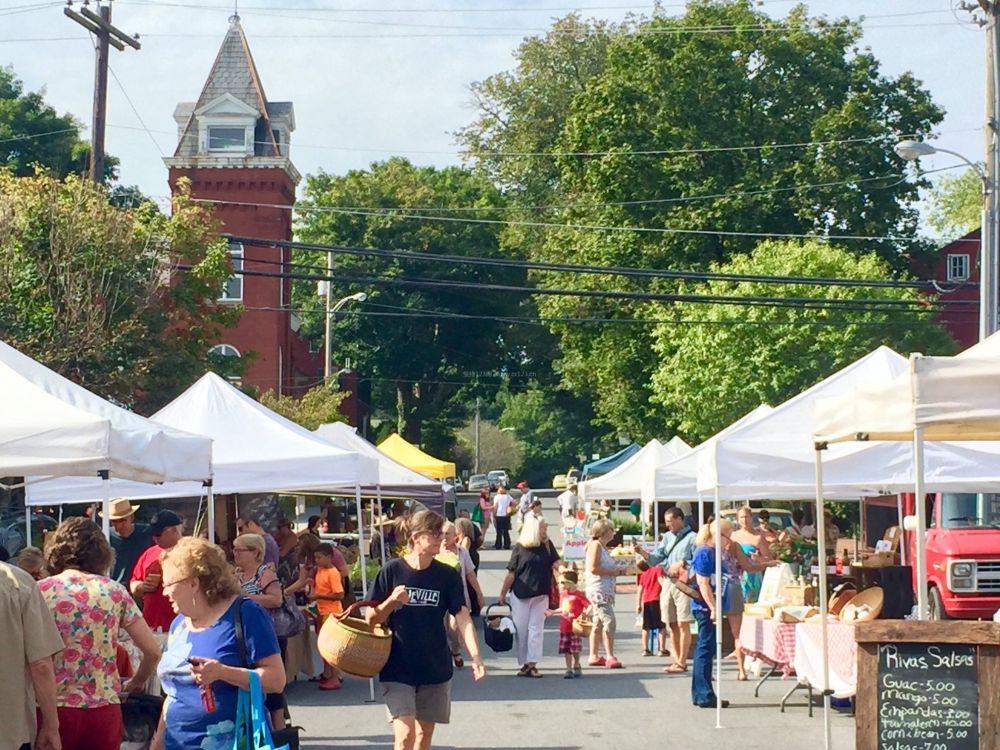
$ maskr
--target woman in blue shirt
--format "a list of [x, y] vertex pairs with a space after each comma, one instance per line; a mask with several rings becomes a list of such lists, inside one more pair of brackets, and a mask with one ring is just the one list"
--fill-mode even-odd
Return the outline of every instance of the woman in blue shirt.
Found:
[[[161, 557], [164, 592], [178, 615], [171, 625], [165, 651], [159, 665], [158, 672], [166, 696], [159, 726], [151, 746], [155, 750], [230, 750], [234, 744], [236, 712], [239, 689], [248, 689], [250, 668], [258, 672], [264, 693], [280, 692], [285, 686], [285, 674], [275, 633], [268, 613], [259, 605], [242, 597], [239, 584], [220, 547], [198, 538], [186, 537]], [[242, 625], [242, 640], [237, 637], [237, 607]]]
[[[725, 615], [729, 593], [729, 577], [723, 564], [722, 601], [717, 602], [716, 591], [720, 588], [716, 579], [716, 534], [722, 534], [721, 547], [725, 553], [730, 544], [731, 526], [725, 519], [701, 526], [696, 541], [696, 548], [691, 564], [702, 599], [692, 601], [692, 611], [698, 626], [697, 640], [694, 654], [692, 678], [692, 700], [695, 706], [715, 708], [719, 700], [712, 686], [712, 670], [716, 647], [716, 617]], [[721, 700], [722, 707], [728, 707], [728, 701]]]

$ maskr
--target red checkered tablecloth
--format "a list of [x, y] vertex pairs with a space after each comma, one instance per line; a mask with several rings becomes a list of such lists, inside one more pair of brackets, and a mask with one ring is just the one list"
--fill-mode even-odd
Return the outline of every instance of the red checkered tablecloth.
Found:
[[744, 615], [740, 632], [740, 646], [746, 653], [776, 666], [781, 669], [783, 677], [787, 677], [791, 672], [795, 659], [796, 640], [795, 635], [796, 624], [788, 623], [752, 616]]

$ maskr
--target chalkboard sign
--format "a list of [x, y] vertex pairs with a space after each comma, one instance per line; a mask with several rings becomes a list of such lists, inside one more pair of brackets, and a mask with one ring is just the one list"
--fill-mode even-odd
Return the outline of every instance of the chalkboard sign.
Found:
[[979, 750], [979, 692], [977, 676], [977, 648], [973, 645], [916, 643], [883, 643], [878, 645], [877, 687], [877, 733], [879, 750]]

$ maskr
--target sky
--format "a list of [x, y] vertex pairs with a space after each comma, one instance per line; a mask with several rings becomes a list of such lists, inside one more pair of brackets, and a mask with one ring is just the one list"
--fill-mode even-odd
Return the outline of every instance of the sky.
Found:
[[[578, 9], [583, 16], [619, 20], [629, 13], [648, 13], [654, 4], [616, 0], [392, 0], [240, 0], [238, 11], [269, 100], [294, 102], [297, 128], [292, 137], [291, 157], [302, 175], [366, 168], [371, 162], [402, 154], [417, 164], [443, 166], [460, 162], [453, 133], [473, 118], [468, 84], [513, 67], [516, 47], [525, 36], [543, 33], [553, 19]], [[111, 51], [112, 78], [109, 83], [107, 150], [121, 159], [120, 182], [138, 185], [145, 194], [162, 199], [168, 194], [167, 173], [161, 159], [174, 151], [177, 134], [172, 114], [177, 102], [196, 100], [228, 27], [235, 0], [113, 0], [113, 23], [127, 33], [139, 33], [142, 50]], [[889, 77], [911, 70], [947, 113], [932, 143], [980, 162], [983, 158], [985, 32], [971, 22], [971, 14], [952, 8], [959, 0], [815, 0], [805, 3], [811, 14], [865, 19], [863, 44], [871, 48]], [[0, 65], [10, 65], [29, 91], [43, 90], [47, 101], [60, 113], [72, 113], [90, 129], [94, 59], [90, 35], [63, 14], [63, 1], [0, 0]], [[760, 8], [779, 19], [795, 4], [787, 0], [762, 0]], [[961, 164], [952, 156], [938, 155], [921, 160], [924, 169], [941, 169]], [[679, 0], [663, 0], [661, 6], [671, 14], [683, 11]]]

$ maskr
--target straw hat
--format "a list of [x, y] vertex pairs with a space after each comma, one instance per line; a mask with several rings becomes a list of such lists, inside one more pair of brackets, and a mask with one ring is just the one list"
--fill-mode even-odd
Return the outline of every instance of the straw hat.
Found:
[[139, 509], [139, 505], [131, 505], [127, 498], [122, 497], [110, 500], [108, 516], [109, 520], [120, 520], [128, 517], [132, 515]]

